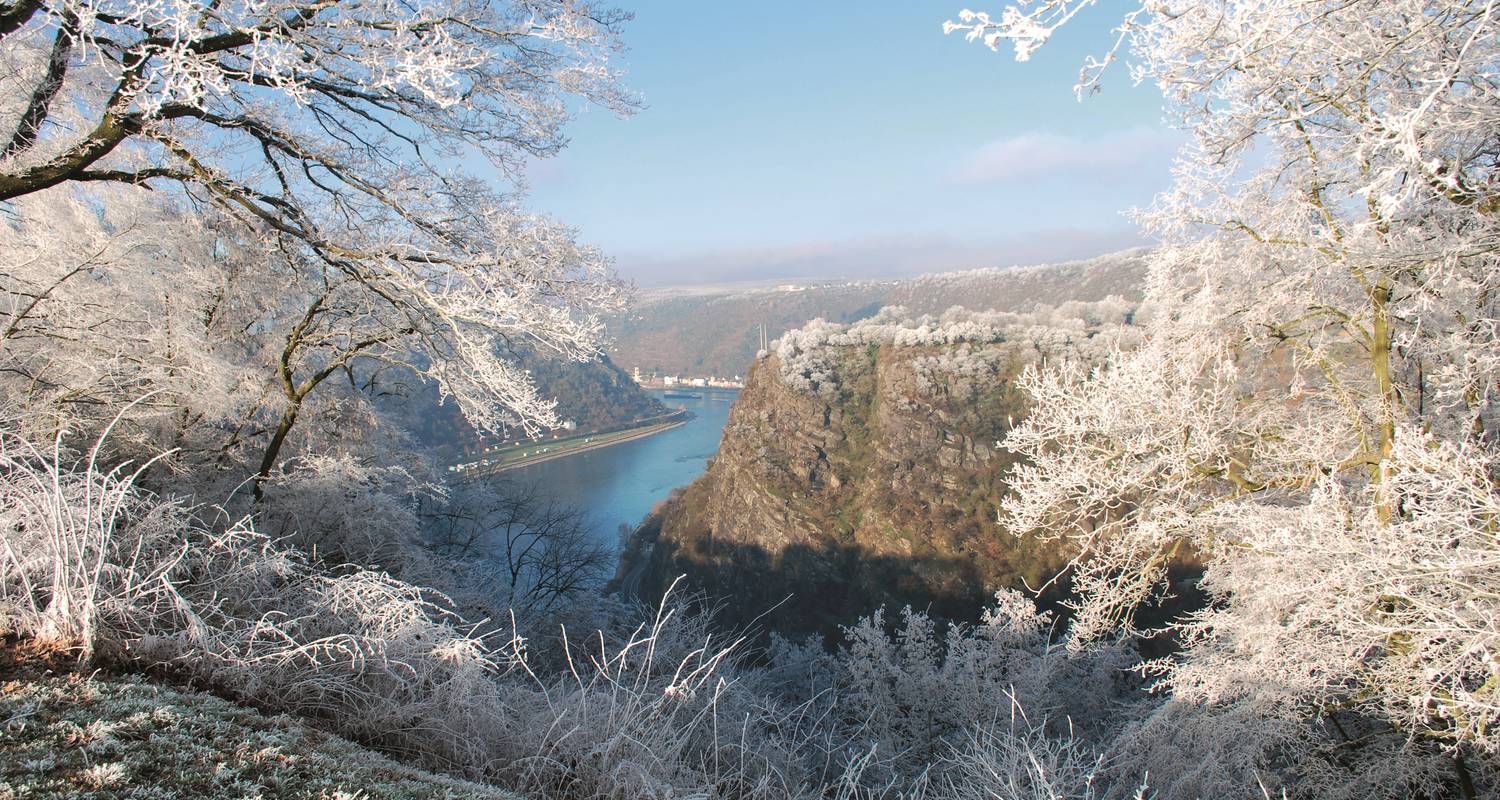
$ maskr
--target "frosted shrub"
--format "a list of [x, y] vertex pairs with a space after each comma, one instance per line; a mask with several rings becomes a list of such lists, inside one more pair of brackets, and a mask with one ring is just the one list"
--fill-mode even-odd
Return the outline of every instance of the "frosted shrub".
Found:
[[1108, 762], [1099, 750], [1075, 736], [1071, 730], [1061, 735], [1047, 733], [1045, 725], [1032, 724], [1017, 707], [1007, 723], [972, 729], [959, 745], [954, 747], [936, 763], [933, 795], [950, 800], [1098, 800], [1109, 797], [1142, 799], [1147, 796], [1144, 785], [1133, 792], [1113, 791], [1107, 777]]
[[961, 403], [973, 400], [979, 393], [1000, 381], [1016, 355], [1012, 350], [995, 346], [969, 345], [946, 348], [936, 355], [919, 357], [911, 361], [918, 393], [930, 397], [945, 392], [953, 401]]
[[417, 529], [417, 518], [412, 508], [411, 495], [427, 489], [409, 473], [397, 466], [379, 467], [345, 454], [314, 454], [279, 468], [267, 483], [258, 523], [261, 529], [286, 539], [303, 551], [330, 562], [385, 566], [399, 564], [402, 550]]
[[[1127, 786], [1133, 781], [1149, 780], [1154, 797], [1170, 800], [1237, 795], [1352, 800], [1433, 796], [1432, 788], [1451, 781], [1455, 763], [1436, 754], [1433, 743], [1390, 734], [1387, 726], [1346, 715], [1340, 722], [1327, 719], [1311, 722], [1261, 699], [1220, 703], [1169, 699], [1139, 722], [1129, 726], [1111, 746], [1110, 756], [1117, 782]], [[1485, 786], [1481, 763], [1470, 766], [1481, 786]]]
[[831, 396], [835, 390], [834, 375], [836, 364], [828, 350], [832, 336], [843, 331], [844, 327], [828, 323], [820, 317], [793, 331], [789, 331], [774, 343], [774, 351], [779, 359], [781, 380], [790, 387], [801, 392]]
[[484, 733], [495, 695], [491, 681], [498, 668], [486, 647], [421, 589], [366, 570], [337, 576], [320, 575], [293, 561], [272, 586], [257, 580], [256, 589], [274, 588], [274, 595], [247, 590], [231, 603], [204, 604], [188, 612], [186, 631], [176, 637], [196, 671], [236, 696], [304, 714], [326, 718], [343, 734], [446, 766], [483, 763]]
[[514, 742], [524, 748], [504, 771], [509, 785], [540, 797], [619, 798], [713, 797], [780, 798], [809, 796], [813, 785], [802, 761], [807, 753], [798, 723], [805, 710], [758, 693], [743, 681], [743, 642], [715, 637], [704, 617], [683, 616], [683, 610], [666, 607], [651, 621], [611, 648], [600, 634], [570, 645], [567, 670], [553, 678], [534, 676], [537, 689], [516, 724], [530, 733]]
[[84, 471], [75, 474], [56, 467], [64, 455], [60, 441], [50, 455], [52, 469], [40, 468], [44, 455], [12, 436], [0, 431], [0, 530], [4, 530], [0, 593], [11, 628], [43, 640], [79, 645], [86, 659], [107, 626], [137, 602], [149, 600], [157, 591], [161, 572], [172, 567], [171, 559], [180, 555], [163, 546], [185, 512], [171, 503], [153, 503], [132, 491], [133, 472], [124, 466], [107, 472], [98, 469], [97, 449], [87, 454]]
[[482, 741], [471, 721], [481, 718], [496, 665], [485, 647], [421, 589], [369, 571], [329, 574], [275, 544], [242, 521], [222, 527], [209, 524], [179, 503], [140, 492], [125, 469], [102, 472], [91, 458], [73, 472], [62, 461], [63, 451], [41, 454], [10, 436], [0, 436], [0, 521], [6, 533], [0, 571], [0, 599], [13, 628], [37, 638], [79, 647], [86, 658], [94, 654], [148, 664], [169, 663], [244, 699], [326, 718], [342, 733], [451, 763], [483, 763], [475, 751]]
[[838, 366], [843, 356], [841, 349], [875, 345], [916, 348], [995, 344], [1010, 341], [1028, 341], [1038, 353], [1095, 360], [1130, 338], [1123, 335], [1132, 306], [1117, 295], [1094, 303], [1073, 302], [1024, 314], [951, 308], [937, 317], [926, 315], [912, 318], [902, 306], [886, 306], [872, 316], [849, 325], [834, 324], [820, 318], [783, 334], [773, 345], [780, 364], [779, 376], [783, 383], [797, 391], [832, 399], [838, 392]]
[[1036, 612], [1032, 601], [1012, 591], [1001, 591], [976, 626], [950, 625], [944, 633], [928, 615], [906, 609], [892, 632], [881, 611], [846, 629], [844, 641], [833, 664], [837, 677], [834, 688], [842, 715], [860, 721], [859, 728], [848, 733], [850, 741], [889, 755], [894, 774], [909, 780], [941, 759], [944, 753], [996, 735], [999, 728], [1015, 733], [1018, 718], [1036, 719], [1036, 729], [1026, 735], [1041, 735], [1042, 729], [1070, 740], [1087, 731], [1097, 735], [1120, 723], [1110, 706], [1136, 682], [1129, 680], [1134, 657], [1129, 647], [1110, 648], [1081, 656], [1071, 655], [1064, 643], [1053, 641], [1050, 616]]

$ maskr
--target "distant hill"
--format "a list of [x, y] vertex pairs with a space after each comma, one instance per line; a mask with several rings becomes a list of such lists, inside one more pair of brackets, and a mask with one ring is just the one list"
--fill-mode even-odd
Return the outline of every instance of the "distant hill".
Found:
[[803, 282], [773, 286], [690, 287], [647, 291], [627, 315], [611, 320], [610, 331], [616, 341], [609, 355], [626, 371], [638, 368], [646, 373], [729, 376], [746, 374], [760, 345], [759, 325], [766, 325], [769, 340], [819, 317], [832, 322], [852, 322], [871, 316], [882, 307], [903, 306], [913, 315], [938, 314], [956, 305], [975, 310], [1026, 312], [1071, 301], [1096, 301], [1114, 295], [1138, 301], [1145, 277], [1144, 250], [1135, 249], [1084, 260], [1037, 266], [998, 268], [935, 274], [904, 280]]
[[[542, 396], [557, 400], [556, 412], [564, 421], [573, 421], [581, 429], [592, 429], [612, 427], [662, 413], [663, 405], [642, 389], [605, 355], [591, 362], [575, 362], [538, 357], [525, 358], [526, 365]], [[412, 434], [427, 447], [445, 457], [453, 457], [478, 445], [479, 435], [465, 420], [453, 402], [439, 404], [435, 385], [424, 384], [406, 391], [405, 397], [392, 401], [404, 406], [402, 413]]]

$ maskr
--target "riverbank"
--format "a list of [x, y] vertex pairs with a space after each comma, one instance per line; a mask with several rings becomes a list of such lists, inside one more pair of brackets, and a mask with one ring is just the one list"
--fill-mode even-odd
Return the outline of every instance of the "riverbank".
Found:
[[493, 454], [483, 460], [455, 466], [453, 470], [462, 474], [463, 478], [487, 478], [515, 469], [531, 466], [561, 458], [637, 440], [685, 425], [695, 417], [690, 411], [678, 410], [669, 414], [643, 421], [637, 425], [617, 431], [579, 435], [564, 439], [521, 444]]
[[510, 482], [535, 489], [550, 500], [584, 511], [590, 536], [613, 555], [618, 553], [621, 525], [633, 528], [675, 489], [687, 485], [701, 475], [718, 448], [722, 430], [737, 393], [710, 393], [702, 399], [664, 399], [660, 391], [652, 393], [673, 410], [689, 412], [693, 415], [685, 424], [612, 446], [510, 471], [492, 480]]

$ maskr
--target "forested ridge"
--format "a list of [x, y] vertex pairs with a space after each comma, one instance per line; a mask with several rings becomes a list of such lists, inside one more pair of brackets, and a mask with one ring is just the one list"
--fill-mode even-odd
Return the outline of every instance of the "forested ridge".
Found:
[[[1500, 9], [1482, 0], [1291, 0], [1127, 3], [1076, 87], [1085, 98], [1120, 73], [1156, 85], [1184, 142], [1168, 190], [1133, 217], [1151, 239], [1140, 295], [1094, 285], [1015, 308], [857, 308], [786, 330], [755, 360], [755, 384], [707, 481], [669, 503], [651, 560], [651, 606], [598, 592], [610, 559], [569, 510], [524, 486], [450, 482], [411, 408], [441, 401], [480, 434], [539, 434], [567, 420], [539, 358], [589, 363], [608, 347], [606, 321], [627, 312], [631, 290], [581, 232], [527, 209], [525, 166], [562, 150], [567, 122], [587, 108], [628, 116], [642, 109], [618, 71], [630, 14], [584, 0], [399, 2], [0, 0], [0, 707], [0, 795], [23, 797], [306, 794], [510, 793], [536, 798], [1483, 798], [1500, 791], [1500, 298]], [[1026, 61], [1095, 2], [1036, 0], [991, 13], [962, 10], [944, 30]], [[856, 593], [822, 595], [815, 626], [776, 625], [774, 594], [830, 579], [829, 563], [864, 571]], [[774, 580], [716, 593], [724, 561], [779, 569], [791, 544], [811, 548]], [[311, 732], [325, 731], [449, 779], [354, 756]], [[152, 684], [182, 683], [287, 719], [277, 723]], [[218, 753], [193, 732], [243, 738], [249, 750]], [[1188, 562], [1194, 598], [1184, 604], [1177, 567]], [[172, 745], [163, 759], [142, 758], [141, 742]], [[66, 667], [100, 679], [46, 677]]]
[[1138, 300], [1144, 285], [1144, 259], [1141, 251], [1127, 251], [1074, 262], [936, 273], [900, 280], [801, 281], [778, 287], [644, 290], [631, 306], [610, 319], [612, 356], [628, 369], [640, 368], [645, 374], [746, 375], [760, 345], [760, 333], [763, 325], [768, 342], [815, 319], [848, 324], [871, 316], [884, 307], [899, 306], [914, 314], [940, 314], [953, 307], [1024, 313], [1072, 302], [1098, 301], [1115, 296]]
[[[521, 360], [540, 393], [557, 401], [554, 412], [564, 425], [570, 422], [579, 430], [608, 429], [664, 413], [664, 407], [605, 355], [586, 362], [561, 361], [533, 354]], [[444, 459], [452, 459], [464, 453], [478, 450], [488, 440], [466, 420], [454, 404], [441, 402], [435, 387], [429, 384], [415, 387], [418, 396], [399, 400], [398, 416], [411, 427], [421, 447]], [[522, 437], [524, 432], [508, 431], [511, 436]]]

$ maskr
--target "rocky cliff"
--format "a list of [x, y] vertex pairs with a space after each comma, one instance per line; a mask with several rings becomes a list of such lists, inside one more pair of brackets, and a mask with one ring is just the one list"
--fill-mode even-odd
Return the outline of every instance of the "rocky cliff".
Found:
[[756, 362], [725, 429], [719, 453], [705, 475], [671, 500], [643, 526], [627, 559], [627, 582], [651, 599], [679, 574], [724, 603], [731, 618], [744, 622], [780, 604], [767, 618], [776, 629], [828, 631], [879, 604], [909, 604], [960, 619], [970, 614], [998, 587], [1042, 586], [1067, 559], [1054, 546], [1007, 534], [995, 520], [1014, 455], [996, 445], [1014, 419], [1026, 413], [1026, 400], [1014, 383], [1024, 364], [1038, 357], [1037, 339], [987, 328], [975, 334], [972, 320], [961, 320], [944, 330], [964, 330], [956, 336], [908, 325], [870, 335], [873, 327], [814, 326]]

